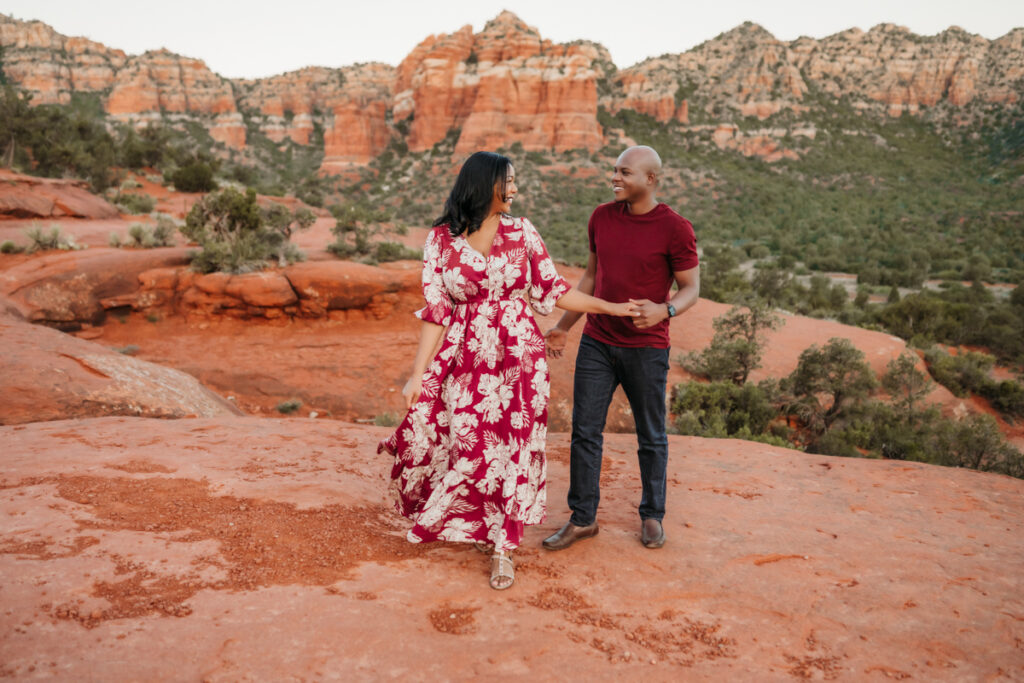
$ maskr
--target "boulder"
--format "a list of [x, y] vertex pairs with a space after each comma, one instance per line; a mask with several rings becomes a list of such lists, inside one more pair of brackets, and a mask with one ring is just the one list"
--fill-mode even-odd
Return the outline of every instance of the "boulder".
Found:
[[115, 219], [119, 217], [118, 210], [104, 199], [89, 192], [87, 182], [73, 180], [42, 178], [17, 173], [0, 168], [0, 217], [19, 218], [58, 218], [67, 217], [101, 219]]
[[189, 248], [165, 248], [145, 250], [124, 250], [98, 248], [86, 250], [50, 253], [14, 266], [0, 274], [0, 294], [7, 295], [28, 320], [71, 328], [81, 324], [102, 322], [108, 309], [132, 304], [132, 296], [140, 289], [139, 274], [156, 268], [187, 264]]
[[130, 415], [167, 418], [228, 416], [242, 414], [236, 407], [200, 384], [195, 378], [183, 372], [144, 361], [91, 342], [76, 338], [47, 327], [26, 322], [5, 306], [0, 308], [0, 369], [0, 425], [112, 415]]

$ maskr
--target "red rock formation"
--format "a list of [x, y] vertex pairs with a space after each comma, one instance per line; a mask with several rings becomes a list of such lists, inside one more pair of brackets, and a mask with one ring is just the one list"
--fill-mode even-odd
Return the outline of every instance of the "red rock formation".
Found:
[[597, 149], [605, 141], [596, 119], [598, 103], [613, 113], [629, 108], [663, 121], [714, 123], [753, 116], [763, 119], [785, 110], [800, 114], [814, 103], [805, 101], [809, 89], [847, 98], [858, 107], [897, 114], [946, 103], [957, 108], [971, 102], [1014, 103], [1022, 96], [1018, 84], [1024, 76], [1024, 29], [1017, 29], [992, 42], [954, 27], [936, 36], [919, 37], [900, 27], [882, 24], [865, 33], [854, 28], [820, 40], [804, 38], [784, 43], [754, 24], [744, 24], [683, 54], [658, 57], [616, 72], [604, 47], [585, 42], [554, 46], [510, 12], [503, 12], [476, 35], [468, 25], [450, 35], [431, 36], [418, 45], [397, 68], [374, 64], [335, 69], [309, 68], [267, 79], [228, 81], [210, 72], [202, 62], [159, 51], [134, 57], [81, 38], [66, 38], [40, 22], [22, 22], [0, 15], [0, 44], [4, 49], [4, 75], [36, 95], [35, 102], [68, 102], [72, 92], [97, 93], [113, 117], [141, 125], [173, 113], [173, 121], [198, 120], [215, 139], [237, 149], [245, 146], [246, 122], [251, 118], [271, 140], [308, 144], [317, 125], [325, 130], [323, 173], [341, 173], [368, 162], [383, 150], [394, 134], [404, 135], [411, 151], [426, 151], [453, 130], [460, 131], [456, 153], [519, 143], [526, 149]]
[[11, 314], [6, 300], [0, 298], [0, 346], [5, 350], [0, 356], [0, 374], [4, 399], [0, 403], [0, 425], [112, 415], [125, 415], [170, 418], [191, 417], [221, 417], [241, 414], [239, 410], [185, 373], [122, 354], [103, 346], [75, 338], [52, 329], [28, 323]]
[[184, 247], [133, 251], [102, 249], [46, 254], [0, 273], [0, 294], [6, 295], [28, 321], [76, 328], [83, 323], [97, 323], [103, 320], [107, 309], [128, 306], [131, 295], [139, 290], [138, 274], [157, 267], [188, 264], [188, 250]]
[[785, 134], [786, 130], [770, 131], [755, 131], [745, 134], [734, 124], [722, 124], [716, 127], [712, 135], [712, 140], [719, 149], [729, 149], [738, 151], [745, 156], [760, 158], [770, 163], [784, 158], [794, 160], [800, 157], [794, 150], [783, 148], [778, 139]]
[[20, 174], [0, 168], [0, 217], [23, 218], [46, 218], [73, 217], [103, 219], [118, 218], [118, 210], [102, 198], [90, 193], [85, 182], [60, 179], [42, 178]]
[[394, 71], [392, 67], [382, 64], [373, 63], [343, 69], [344, 89], [329, 99], [332, 116], [324, 136], [324, 157], [320, 171], [329, 174], [342, 173], [354, 166], [366, 164], [386, 147], [392, 135], [387, 124], [388, 105], [391, 96]]
[[419, 45], [399, 66], [394, 103], [395, 120], [413, 117], [407, 142], [411, 151], [423, 151], [443, 139], [450, 129], [461, 129], [455, 153], [462, 154], [478, 149], [490, 149], [518, 142], [526, 149], [595, 149], [604, 143], [596, 118], [597, 100], [595, 60], [607, 59], [607, 51], [593, 44], [553, 45], [511, 13], [505, 11], [474, 36], [468, 26], [449, 36], [432, 36]]

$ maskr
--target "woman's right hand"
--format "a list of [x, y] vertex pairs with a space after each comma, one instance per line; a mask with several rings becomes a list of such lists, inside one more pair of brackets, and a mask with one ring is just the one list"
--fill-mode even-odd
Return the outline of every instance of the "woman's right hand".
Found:
[[417, 402], [422, 392], [422, 377], [417, 375], [409, 379], [402, 390], [402, 394], [405, 398], [406, 402], [406, 408], [409, 409]]

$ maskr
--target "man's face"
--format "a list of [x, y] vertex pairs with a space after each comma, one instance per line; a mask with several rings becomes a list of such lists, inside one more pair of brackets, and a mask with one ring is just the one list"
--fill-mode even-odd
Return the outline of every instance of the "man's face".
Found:
[[612, 188], [615, 201], [622, 202], [632, 202], [646, 195], [648, 191], [648, 174], [640, 168], [638, 163], [639, 159], [637, 155], [627, 151], [622, 154], [617, 160], [612, 174]]

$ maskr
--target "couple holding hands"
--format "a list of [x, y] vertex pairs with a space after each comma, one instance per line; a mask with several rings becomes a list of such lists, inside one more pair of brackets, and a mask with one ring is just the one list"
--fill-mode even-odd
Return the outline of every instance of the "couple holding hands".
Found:
[[[699, 290], [698, 254], [692, 224], [655, 198], [662, 163], [653, 148], [640, 146], [628, 148], [617, 159], [611, 179], [614, 201], [596, 207], [588, 223], [590, 253], [586, 271], [575, 289], [558, 274], [536, 228], [525, 218], [510, 215], [517, 192], [514, 167], [508, 158], [488, 152], [476, 152], [465, 162], [425, 244], [422, 282], [426, 305], [415, 314], [424, 322], [411, 376], [403, 391], [408, 411], [396, 431], [378, 447], [394, 456], [390, 487], [398, 511], [414, 522], [407, 540], [466, 542], [491, 555], [490, 586], [498, 590], [510, 587], [515, 579], [511, 552], [521, 544], [526, 526], [544, 522], [546, 511], [546, 444], [549, 389], [548, 359], [562, 356], [569, 331], [584, 313], [588, 314], [576, 360], [568, 504], [573, 514], [561, 529], [543, 541], [544, 548], [557, 551], [596, 534], [604, 422], [614, 392], [621, 384], [635, 417], [642, 491], [639, 509], [642, 545], [655, 549], [664, 544], [667, 451], [665, 390], [669, 363], [669, 319], [696, 303]], [[543, 336], [529, 308], [546, 315], [557, 306], [565, 311], [557, 325]]]

